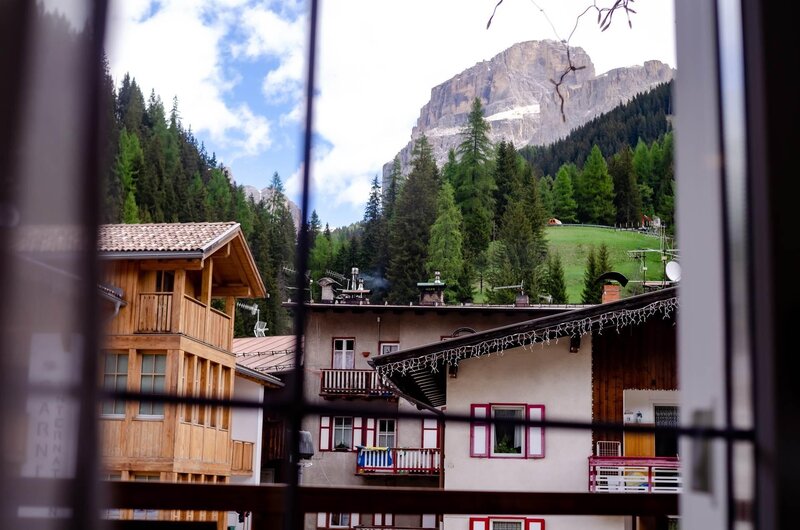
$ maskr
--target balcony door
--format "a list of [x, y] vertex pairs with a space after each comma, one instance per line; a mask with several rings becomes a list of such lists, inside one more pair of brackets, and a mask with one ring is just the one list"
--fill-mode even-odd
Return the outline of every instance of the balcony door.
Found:
[[354, 339], [334, 339], [332, 367], [334, 369], [354, 369]]

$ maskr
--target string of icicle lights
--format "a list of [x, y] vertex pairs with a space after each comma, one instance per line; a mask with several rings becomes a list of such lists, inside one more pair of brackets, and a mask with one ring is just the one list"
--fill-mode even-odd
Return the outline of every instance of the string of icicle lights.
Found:
[[613, 329], [617, 331], [624, 327], [641, 324], [653, 316], [660, 315], [665, 319], [669, 318], [679, 307], [677, 296], [667, 299], [658, 301], [636, 309], [622, 309], [594, 316], [582, 318], [535, 330], [513, 333], [503, 337], [488, 339], [476, 344], [455, 347], [413, 358], [394, 362], [376, 367], [376, 371], [383, 377], [388, 377], [397, 372], [403, 375], [410, 371], [416, 371], [428, 367], [432, 373], [436, 373], [442, 364], [457, 367], [461, 360], [496, 354], [502, 355], [506, 349], [521, 347], [526, 349], [538, 343], [548, 344], [552, 341], [558, 342], [561, 337], [583, 336], [595, 330], [599, 335], [606, 329]]

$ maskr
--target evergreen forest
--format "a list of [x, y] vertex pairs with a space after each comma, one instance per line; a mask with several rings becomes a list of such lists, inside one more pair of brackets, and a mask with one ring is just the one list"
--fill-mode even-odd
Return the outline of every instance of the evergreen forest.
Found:
[[[658, 217], [671, 229], [674, 216], [673, 140], [667, 117], [670, 108], [669, 85], [664, 85], [586, 124], [550, 147], [517, 149], [510, 141], [492, 145], [481, 101], [476, 99], [461, 133], [461, 142], [441, 168], [436, 165], [430, 143], [423, 134], [416, 141], [410, 168], [404, 175], [398, 159], [394, 161], [388, 188], [382, 190], [375, 176], [361, 222], [332, 230], [314, 211], [308, 221], [311, 277], [315, 281], [333, 271], [348, 276], [352, 266], [360, 268], [373, 303], [407, 304], [418, 300], [417, 282], [430, 280], [438, 270], [446, 284], [447, 302], [513, 303], [517, 289], [492, 289], [520, 285], [532, 302], [566, 303], [563, 268], [558, 255], [549, 251], [544, 228], [552, 217], [562, 222], [639, 228], [644, 217]], [[118, 85], [106, 74], [108, 141], [106, 149], [107, 169], [104, 181], [104, 222], [113, 223], [239, 221], [271, 297], [257, 302], [272, 334], [291, 333], [289, 315], [280, 303], [309, 292], [292, 284], [294, 277], [285, 271], [294, 265], [298, 229], [291, 218], [280, 175], [272, 174], [270, 196], [257, 202], [247, 196], [226, 169], [181, 120], [177, 97], [166, 107], [157, 93], [144, 94], [134, 78], [127, 74]], [[241, 311], [236, 320], [236, 336], [249, 335], [256, 317]], [[602, 274], [602, 261], [590, 255], [593, 274]], [[595, 292], [587, 288], [586, 302], [595, 300]], [[312, 296], [320, 296], [314, 281]]]

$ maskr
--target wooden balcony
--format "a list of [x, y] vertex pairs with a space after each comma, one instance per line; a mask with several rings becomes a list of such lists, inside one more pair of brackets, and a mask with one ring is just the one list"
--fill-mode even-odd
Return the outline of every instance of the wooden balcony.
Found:
[[391, 391], [380, 385], [378, 374], [372, 370], [340, 369], [322, 369], [322, 375], [320, 395], [324, 397], [349, 396], [352, 397], [387, 397], [392, 395]]
[[363, 475], [439, 475], [441, 466], [440, 451], [437, 447], [430, 449], [416, 448], [375, 448], [359, 447], [356, 454], [357, 464], [355, 473]]
[[230, 324], [230, 317], [224, 313], [213, 308], [209, 308], [204, 304], [190, 296], [184, 295], [181, 301], [180, 322], [177, 326], [173, 319], [173, 308], [175, 304], [175, 294], [170, 292], [152, 292], [150, 293], [140, 293], [136, 310], [136, 325], [135, 332], [140, 333], [181, 333], [225, 350], [230, 350], [232, 337], [232, 330]]
[[676, 493], [682, 491], [682, 481], [679, 458], [673, 457], [603, 457], [589, 456], [589, 492], [606, 492], [655, 493]]
[[252, 442], [237, 440], [232, 440], [231, 457], [231, 472], [235, 475], [251, 475], [253, 471], [254, 451], [254, 443]]

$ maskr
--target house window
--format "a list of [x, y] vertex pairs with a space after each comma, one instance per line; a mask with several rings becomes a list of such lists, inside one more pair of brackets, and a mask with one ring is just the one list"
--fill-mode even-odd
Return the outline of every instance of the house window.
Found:
[[[521, 455], [523, 451], [524, 440], [523, 427], [521, 424], [516, 425], [512, 424], [495, 423], [492, 430], [492, 456]], [[520, 406], [492, 406], [492, 418], [503, 420], [525, 420], [524, 407]], [[500, 530], [516, 530], [514, 529], [497, 529]]]
[[[128, 354], [108, 353], [105, 357], [105, 362], [103, 378], [103, 388], [107, 391], [126, 391], [128, 378]], [[125, 401], [115, 399], [103, 402], [102, 415], [119, 416], [124, 416], [125, 412]]]
[[380, 354], [383, 355], [391, 353], [399, 350], [399, 342], [384, 342], [380, 344]]
[[395, 447], [396, 441], [396, 423], [394, 419], [378, 419], [378, 427], [376, 445], [380, 447]]
[[[111, 520], [117, 520], [121, 518], [121, 509], [107, 509], [103, 511], [103, 518]], [[102, 478], [107, 481], [121, 481], [122, 479], [121, 473], [109, 473]]]
[[493, 517], [474, 517], [469, 519], [469, 530], [545, 530], [545, 524], [544, 519], [532, 518]]
[[349, 513], [330, 513], [330, 527], [350, 527], [351, 518]]
[[494, 424], [487, 421], [491, 418], [509, 420], [528, 420], [539, 421], [544, 420], [544, 405], [524, 404], [472, 404], [471, 409], [471, 415], [473, 419], [470, 428], [470, 453], [471, 457], [526, 458], [544, 458], [544, 428], [537, 426], [529, 426], [500, 423]]
[[[165, 388], [166, 355], [154, 354], [143, 354], [141, 366], [140, 393], [146, 394], [163, 393]], [[139, 408], [139, 414], [146, 416], [159, 416], [163, 417], [164, 411], [164, 404], [157, 402], [141, 402]]]
[[174, 271], [158, 271], [156, 274], [156, 292], [173, 292], [174, 288]]
[[[158, 520], [158, 510], [150, 509], [133, 509], [133, 519], [138, 520]], [[156, 473], [152, 474], [147, 474], [143, 473], [141, 474], [137, 473], [133, 476], [133, 480], [139, 482], [156, 482], [160, 481], [160, 475]]]
[[491, 530], [523, 530], [523, 520], [491, 520]]
[[354, 347], [355, 339], [334, 339], [333, 356], [333, 369], [354, 369]]
[[333, 417], [333, 449], [352, 449], [353, 431], [353, 418], [349, 417]]

